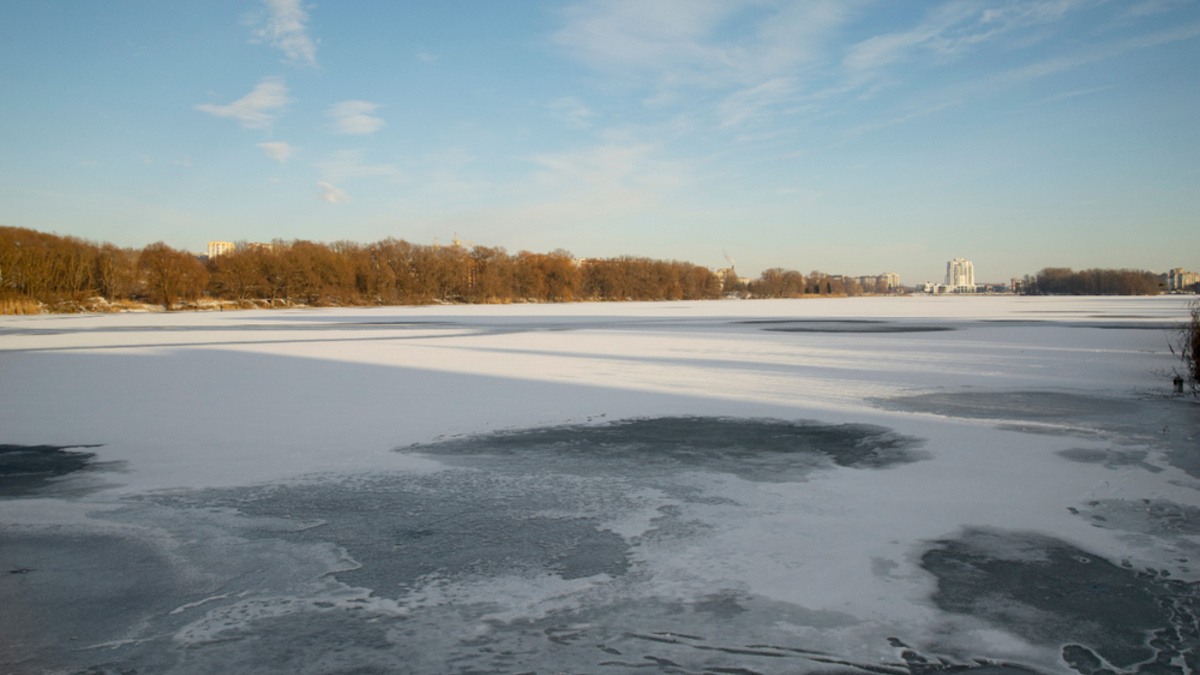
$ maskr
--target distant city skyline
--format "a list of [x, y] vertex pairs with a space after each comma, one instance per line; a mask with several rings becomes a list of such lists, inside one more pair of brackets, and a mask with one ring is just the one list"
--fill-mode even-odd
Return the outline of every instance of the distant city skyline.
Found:
[[0, 4], [0, 224], [138, 247], [160, 240], [174, 247], [203, 253], [209, 240], [447, 241], [454, 235], [512, 251], [565, 249], [580, 257], [643, 256], [723, 268], [727, 254], [745, 277], [773, 267], [855, 276], [897, 272], [906, 285], [939, 280], [947, 259], [970, 258], [982, 283], [1000, 283], [1050, 266], [1200, 269], [1200, 1], [993, 0], [896, 3], [862, 0], [544, 0], [516, 3], [304, 3], [297, 0], [222, 0], [212, 3], [129, 1], [100, 4], [47, 0]]

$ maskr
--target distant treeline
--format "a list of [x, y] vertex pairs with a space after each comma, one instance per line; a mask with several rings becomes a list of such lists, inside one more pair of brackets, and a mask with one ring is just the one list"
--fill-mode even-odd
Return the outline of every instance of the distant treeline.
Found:
[[1034, 277], [1025, 276], [1023, 294], [1046, 295], [1157, 295], [1163, 291], [1159, 275], [1145, 270], [1115, 269], [1089, 269], [1076, 272], [1068, 268], [1044, 268]]
[[[205, 260], [158, 242], [137, 250], [20, 228], [0, 227], [0, 313], [97, 309], [96, 297], [110, 304], [155, 303], [169, 308], [207, 298], [248, 306], [333, 306], [462, 303], [689, 300], [718, 298], [731, 294], [759, 298], [837, 297], [890, 292], [882, 281], [864, 288], [857, 279], [815, 272], [805, 275], [793, 270], [772, 267], [747, 284], [725, 269], [723, 276], [692, 263], [632, 257], [578, 260], [566, 251], [509, 254], [503, 248], [419, 245], [391, 238], [370, 244], [342, 241], [329, 244], [301, 241], [237, 245], [233, 251]], [[1025, 279], [1023, 292], [1035, 294], [1156, 294], [1161, 292], [1159, 276], [1147, 271], [1049, 268]]]
[[721, 279], [709, 269], [689, 263], [630, 257], [578, 261], [565, 251], [507, 254], [503, 248], [419, 245], [392, 238], [366, 245], [345, 241], [328, 244], [300, 241], [237, 245], [236, 250], [205, 260], [158, 242], [138, 250], [11, 227], [0, 227], [0, 299], [12, 309], [16, 303], [41, 303], [52, 309], [68, 309], [95, 297], [116, 301], [147, 302], [170, 307], [208, 297], [251, 305], [383, 305], [446, 302], [476, 303], [553, 302], [580, 300], [674, 300], [720, 298], [725, 291]]

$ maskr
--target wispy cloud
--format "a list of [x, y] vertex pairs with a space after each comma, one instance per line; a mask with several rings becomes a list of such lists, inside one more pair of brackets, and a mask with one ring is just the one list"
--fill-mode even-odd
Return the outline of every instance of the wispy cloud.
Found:
[[[597, 70], [645, 78], [663, 89], [698, 87], [752, 86], [794, 71], [796, 67], [820, 57], [833, 31], [850, 17], [861, 0], [809, 0], [801, 2], [764, 3], [753, 0], [663, 0], [651, 3], [635, 0], [590, 0], [578, 3], [565, 12], [566, 24], [553, 39], [571, 57]], [[730, 23], [748, 22], [750, 30], [730, 30]]]
[[1144, 34], [1067, 55], [1040, 61], [1024, 66], [1005, 71], [979, 83], [980, 88], [990, 88], [1008, 86], [1021, 83], [1093, 63], [1121, 56], [1129, 52], [1200, 37], [1200, 22], [1194, 22], [1156, 32]]
[[881, 122], [857, 126], [847, 130], [846, 137], [852, 137], [906, 123], [913, 120], [923, 118], [962, 104], [962, 100], [947, 100], [916, 110], [911, 110], [892, 118]]
[[423, 52], [416, 53], [416, 59], [424, 63], [433, 63], [438, 60], [438, 56], [429, 52]]
[[1142, 17], [1163, 14], [1174, 10], [1192, 1], [1193, 0], [1142, 0], [1144, 1], [1131, 3], [1125, 11], [1126, 15], [1132, 17]]
[[683, 170], [679, 163], [657, 158], [658, 147], [650, 144], [610, 142], [596, 146], [562, 153], [546, 153], [534, 155], [529, 159], [542, 169], [535, 179], [544, 188], [559, 188], [567, 190], [594, 190], [609, 191], [619, 188], [665, 188], [680, 185], [683, 181]]
[[565, 24], [552, 38], [567, 56], [612, 78], [616, 86], [648, 89], [641, 102], [649, 108], [666, 111], [684, 107], [723, 128], [737, 127], [754, 119], [766, 118], [800, 105], [808, 79], [822, 76], [821, 66], [830, 61], [830, 53], [845, 25], [854, 20], [864, 0], [663, 0], [650, 3], [637, 0], [581, 0], [564, 12]]
[[277, 160], [281, 162], [285, 162], [294, 154], [294, 148], [285, 142], [272, 141], [268, 142], [258, 143], [257, 146], [263, 149], [268, 158]]
[[667, 0], [651, 3], [634, 0], [594, 0], [577, 4], [566, 11], [567, 24], [555, 37], [555, 41], [577, 59], [601, 70], [675, 69], [681, 65], [692, 67], [698, 63], [708, 63], [721, 58], [715, 49], [702, 44], [723, 17], [735, 9], [735, 3], [725, 3], [712, 0]]
[[1082, 3], [1071, 0], [1051, 0], [1047, 2], [1013, 2], [998, 8], [987, 8], [983, 3], [956, 1], [933, 7], [920, 24], [907, 30], [878, 35], [856, 44], [849, 49], [843, 63], [851, 71], [867, 71], [906, 61], [921, 55], [951, 59], [1021, 26], [1058, 20], [1069, 10]]
[[319, 181], [317, 184], [320, 189], [318, 196], [319, 199], [333, 205], [347, 203], [352, 201], [348, 194], [343, 190], [325, 181]]
[[187, 167], [191, 167], [192, 163], [189, 156], [185, 156], [180, 159], [173, 160], [172, 163], [179, 166]]
[[246, 96], [228, 105], [207, 104], [197, 105], [193, 108], [220, 117], [237, 119], [244, 128], [269, 129], [275, 120], [273, 112], [286, 106], [292, 100], [288, 96], [288, 89], [279, 78], [265, 78]]
[[1072, 98], [1089, 95], [1114, 88], [1115, 85], [1107, 85], [1103, 86], [1095, 87], [1064, 92], [1051, 96], [1036, 102], [1032, 105], [1039, 105]]
[[[865, 0], [577, 0], [561, 13], [563, 25], [551, 38], [564, 55], [608, 77], [613, 88], [647, 90], [641, 101], [656, 111], [693, 121], [693, 127], [679, 137], [720, 132], [723, 138], [739, 143], [786, 133], [776, 120], [787, 116], [786, 134], [810, 143], [809, 130], [835, 131], [829, 138], [846, 138], [932, 116], [1033, 80], [1136, 50], [1196, 36], [1197, 28], [1183, 6], [1197, 0], [1136, 0], [1124, 5], [1106, 0], [940, 0], [924, 3], [883, 3]], [[554, 102], [554, 115], [580, 129], [593, 123], [579, 102], [569, 98]], [[1158, 32], [1144, 32], [1153, 25], [1165, 26], [1160, 14], [1176, 10], [1181, 21]], [[1091, 93], [1081, 86], [1063, 96]]]
[[792, 98], [795, 88], [793, 81], [788, 78], [775, 78], [755, 86], [738, 91], [725, 98], [718, 107], [718, 114], [722, 128], [738, 126], [751, 119], [762, 115], [766, 109]]
[[861, 73], [912, 59], [920, 54], [931, 55], [944, 59], [957, 57], [981, 45], [1018, 29], [1061, 21], [1073, 12], [1094, 4], [1096, 0], [1019, 0], [1003, 3], [956, 0], [932, 8], [918, 25], [910, 29], [874, 36], [850, 47], [842, 63], [849, 71]]
[[263, 0], [268, 12], [264, 25], [254, 31], [255, 37], [279, 49], [286, 55], [288, 61], [296, 64], [312, 66], [316, 66], [316, 42], [308, 33], [307, 25], [309, 17], [299, 0]]
[[402, 178], [402, 173], [396, 166], [389, 164], [372, 165], [364, 163], [361, 153], [356, 151], [338, 151], [327, 161], [315, 163], [315, 166], [321, 169], [323, 177], [330, 182], [342, 182], [359, 178], [390, 178], [396, 180]]
[[686, 186], [689, 177], [686, 164], [661, 157], [663, 150], [657, 143], [645, 143], [629, 137], [610, 136], [602, 143], [561, 152], [535, 154], [526, 159], [537, 168], [532, 175], [504, 186], [490, 186], [493, 193], [502, 193], [511, 206], [493, 207], [466, 215], [473, 232], [518, 227], [524, 232], [539, 231], [550, 232], [563, 228], [566, 222], [576, 234], [580, 228], [603, 226], [611, 217], [642, 213], [656, 207], [666, 195]]
[[546, 105], [554, 118], [574, 128], [583, 129], [591, 127], [591, 122], [597, 115], [574, 97], [564, 97], [555, 100]]
[[[953, 78], [948, 84], [930, 88], [891, 85], [906, 97], [901, 108], [889, 110], [886, 106], [877, 106], [879, 120], [844, 129], [843, 138], [850, 138], [928, 117], [981, 98], [993, 96], [1032, 81], [1052, 77], [1136, 51], [1200, 37], [1200, 22], [1185, 23], [1157, 31], [1139, 32], [1137, 26], [1124, 25], [1128, 38], [1086, 41], [1062, 41], [1053, 47], [1018, 53], [1027, 44], [1017, 29], [1034, 28], [1025, 33], [1051, 36], [1070, 30], [1065, 19], [1070, 12], [1103, 4], [1086, 0], [1040, 0], [995, 4], [996, 9], [982, 9], [976, 4], [951, 3], [927, 15], [919, 27], [910, 31], [888, 33], [883, 41], [868, 40], [852, 46], [844, 63], [850, 78], [840, 93], [863, 91], [894, 75], [903, 77], [903, 69], [888, 67], [905, 61], [923, 59], [925, 64], [935, 63], [949, 55], [957, 56], [1005, 33], [1012, 33], [1007, 40], [996, 40], [990, 51], [1005, 50], [1004, 63], [1016, 64], [1001, 68], [994, 67], [985, 55], [975, 61], [983, 66], [968, 66], [971, 78]], [[1027, 107], [1105, 91], [1114, 85], [1072, 89], [1028, 103]], [[864, 75], [856, 80], [855, 68]], [[1060, 27], [1048, 28], [1057, 21]]]
[[380, 105], [360, 100], [352, 100], [335, 104], [327, 111], [327, 115], [333, 119], [335, 132], [341, 134], [363, 135], [373, 133], [386, 125], [382, 118], [372, 115]]

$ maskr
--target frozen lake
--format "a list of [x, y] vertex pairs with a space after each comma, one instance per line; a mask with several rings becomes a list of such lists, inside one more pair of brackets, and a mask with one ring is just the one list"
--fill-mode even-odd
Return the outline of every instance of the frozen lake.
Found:
[[1182, 673], [1200, 670], [1200, 404], [1170, 394], [1171, 328], [1187, 315], [1187, 299], [1177, 298], [927, 298], [429, 307], [67, 316], [0, 317], [0, 673], [874, 673]]

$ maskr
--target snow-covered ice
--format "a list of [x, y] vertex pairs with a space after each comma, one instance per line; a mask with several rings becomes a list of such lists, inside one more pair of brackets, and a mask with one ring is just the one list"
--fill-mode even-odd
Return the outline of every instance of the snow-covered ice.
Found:
[[7, 672], [315, 673], [850, 672], [898, 675], [972, 669], [993, 672], [1185, 672], [1200, 669], [1200, 405], [1170, 393], [1172, 329], [1187, 313], [1187, 298], [946, 297], [779, 301], [419, 307], [0, 318], [0, 670]]

